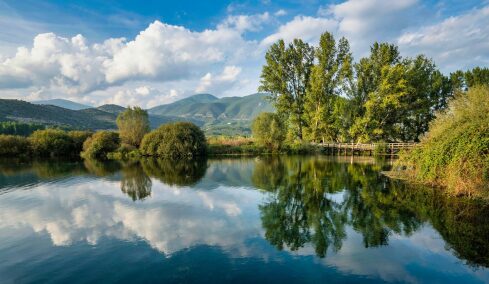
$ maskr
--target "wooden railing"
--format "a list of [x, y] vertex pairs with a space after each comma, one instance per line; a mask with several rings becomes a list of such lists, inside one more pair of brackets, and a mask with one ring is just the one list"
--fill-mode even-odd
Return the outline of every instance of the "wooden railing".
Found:
[[387, 154], [394, 154], [398, 153], [401, 149], [410, 149], [416, 146], [418, 143], [410, 143], [404, 142], [406, 143], [320, 143], [319, 145], [324, 147], [328, 149], [332, 152], [335, 151], [339, 153], [351, 151], [351, 153], [358, 152], [368, 152], [371, 154], [378, 147], [383, 148]]

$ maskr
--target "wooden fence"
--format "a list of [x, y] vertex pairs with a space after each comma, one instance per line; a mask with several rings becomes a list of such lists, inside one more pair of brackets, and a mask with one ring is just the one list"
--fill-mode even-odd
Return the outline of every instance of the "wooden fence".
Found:
[[397, 154], [401, 150], [406, 149], [410, 149], [416, 146], [417, 143], [362, 143], [321, 143], [320, 146], [326, 148], [326, 151], [332, 154], [349, 154], [354, 155], [355, 153], [372, 155], [378, 149], [377, 153], [384, 154], [393, 155]]

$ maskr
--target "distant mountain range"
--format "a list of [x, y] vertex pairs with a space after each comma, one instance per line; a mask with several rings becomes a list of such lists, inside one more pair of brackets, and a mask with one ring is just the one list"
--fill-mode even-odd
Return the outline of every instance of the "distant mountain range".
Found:
[[53, 99], [49, 100], [43, 100], [35, 101], [31, 102], [34, 104], [41, 105], [52, 105], [68, 109], [75, 110], [81, 110], [91, 108], [93, 108], [93, 106], [86, 105], [78, 103], [63, 99]]
[[[232, 97], [218, 98], [209, 94], [199, 94], [168, 104], [155, 107], [148, 110], [151, 127], [155, 128], [162, 124], [175, 121], [190, 121], [200, 126], [209, 134], [221, 134], [230, 135], [249, 134], [252, 119], [262, 111], [273, 111], [272, 105], [265, 99], [266, 94], [259, 93], [242, 97]], [[118, 114], [126, 109], [122, 106], [111, 104], [103, 105], [96, 108], [62, 99], [28, 102], [17, 100], [8, 100], [0, 99], [0, 121], [16, 121], [65, 126], [80, 129], [116, 129], [115, 121]]]

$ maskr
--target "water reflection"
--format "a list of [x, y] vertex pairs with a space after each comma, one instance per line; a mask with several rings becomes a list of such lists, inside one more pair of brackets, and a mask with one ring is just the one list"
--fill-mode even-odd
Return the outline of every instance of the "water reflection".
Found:
[[349, 226], [362, 235], [364, 248], [383, 246], [389, 245], [389, 236], [398, 235], [409, 237], [427, 222], [439, 231], [450, 249], [454, 250], [457, 255], [472, 265], [489, 266], [489, 206], [472, 201], [448, 197], [437, 190], [426, 188], [408, 186], [398, 181], [391, 180], [381, 175], [382, 165], [376, 164], [364, 165], [356, 163], [341, 163], [327, 159], [295, 158], [286, 157], [278, 159], [262, 159], [257, 162], [252, 178], [256, 187], [272, 192], [271, 196], [264, 204], [260, 205], [261, 218], [267, 240], [279, 249], [286, 247], [294, 252], [308, 244], [314, 245], [317, 256], [325, 257], [330, 246], [335, 252], [341, 249], [343, 240], [347, 237], [345, 228]]
[[[325, 157], [265, 157], [248, 159], [196, 160], [177, 163], [165, 160], [146, 159], [132, 162], [103, 162], [91, 160], [80, 162], [47, 162], [0, 163], [0, 188], [5, 194], [0, 194], [0, 264], [2, 259], [2, 242], [5, 234], [28, 227], [37, 235], [48, 234], [53, 245], [69, 247], [80, 241], [98, 247], [103, 239], [146, 242], [153, 250], [168, 256], [178, 253], [185, 253], [199, 246], [218, 248], [224, 252], [222, 258], [265, 259], [267, 264], [284, 261], [286, 255], [306, 256], [315, 255], [314, 263], [324, 264], [322, 268], [334, 266], [345, 274], [369, 275], [390, 281], [418, 281], [430, 273], [435, 275], [453, 271], [464, 275], [474, 267], [482, 269], [489, 266], [489, 207], [480, 203], [444, 196], [438, 191], [427, 188], [414, 188], [386, 178], [381, 173], [389, 165], [371, 160], [341, 160]], [[420, 269], [419, 277], [414, 277], [415, 272], [409, 269]], [[456, 261], [461, 260], [469, 265], [468, 269]], [[27, 183], [31, 191], [22, 190]], [[489, 274], [481, 274], [489, 281]]]

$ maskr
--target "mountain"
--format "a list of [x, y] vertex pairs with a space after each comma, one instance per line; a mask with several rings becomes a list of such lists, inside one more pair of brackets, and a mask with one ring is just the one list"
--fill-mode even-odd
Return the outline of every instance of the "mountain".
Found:
[[233, 97], [217, 98], [211, 95], [205, 94], [200, 94], [168, 104], [155, 107], [148, 110], [150, 115], [158, 115], [178, 117], [188, 119], [194, 119], [203, 123], [203, 129], [209, 134], [217, 135], [218, 134], [233, 135], [250, 134], [251, 121], [261, 112], [269, 112], [274, 111], [273, 107], [266, 99], [266, 94], [262, 93], [257, 93], [248, 96], [240, 97]]
[[39, 105], [19, 100], [10, 100], [0, 99], [0, 121], [16, 121], [28, 123], [35, 123], [51, 125], [65, 126], [80, 129], [114, 129], [116, 115], [110, 113], [95, 109], [72, 110], [52, 105]]
[[119, 114], [119, 113], [124, 111], [126, 108], [123, 107], [118, 105], [112, 104], [107, 104], [97, 107], [97, 109], [107, 112], [115, 114]]
[[50, 100], [43, 100], [35, 101], [31, 102], [34, 104], [41, 105], [51, 105], [61, 107], [66, 109], [75, 110], [81, 110], [91, 108], [93, 107], [86, 105], [78, 103], [63, 99], [52, 99]]
[[159, 106], [149, 109], [148, 112], [155, 115], [166, 115], [189, 118], [193, 118], [210, 122], [218, 120], [251, 120], [262, 111], [273, 111], [273, 107], [266, 99], [266, 94], [260, 93], [251, 95], [242, 97], [231, 97], [219, 98], [209, 95], [198, 95], [183, 99], [173, 103]]
[[[151, 128], [156, 128], [163, 124], [178, 121], [189, 121], [203, 128], [207, 134], [216, 135], [238, 135], [249, 134], [252, 119], [262, 111], [273, 111], [271, 104], [265, 100], [265, 94], [259, 93], [243, 97], [234, 97], [218, 98], [209, 94], [199, 94], [165, 105], [158, 106], [148, 110]], [[30, 103], [25, 101], [0, 99], [0, 121], [14, 121], [63, 126], [78, 129], [115, 129], [117, 115], [126, 109], [122, 106], [111, 104], [103, 105], [96, 108], [86, 108], [78, 110], [74, 110], [49, 104]]]

